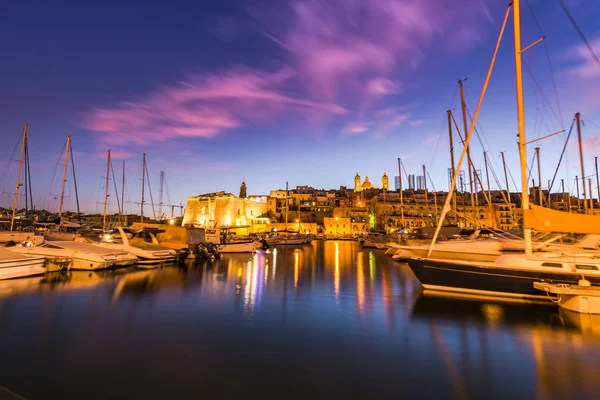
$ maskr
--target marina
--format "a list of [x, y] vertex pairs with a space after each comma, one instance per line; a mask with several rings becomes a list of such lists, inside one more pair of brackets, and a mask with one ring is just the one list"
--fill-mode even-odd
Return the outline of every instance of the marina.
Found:
[[467, 398], [498, 399], [600, 398], [596, 371], [600, 362], [600, 139], [598, 119], [600, 83], [599, 3], [511, 1], [395, 0], [355, 2], [296, 0], [265, 5], [251, 0], [243, 4], [169, 5], [103, 4], [70, 8], [30, 6], [28, 31], [0, 18], [22, 53], [19, 68], [0, 64], [0, 74], [15, 77], [3, 92], [10, 95], [9, 107], [0, 110], [2, 136], [0, 186], [0, 399], [309, 398]]
[[[600, 332], [584, 320], [568, 315], [553, 305], [529, 305], [422, 295], [419, 284], [406, 264], [396, 263], [381, 250], [361, 248], [358, 243], [347, 241], [318, 241], [298, 249], [291, 246], [252, 255], [222, 255], [220, 259], [151, 270], [75, 271], [31, 281], [0, 281], [0, 349], [4, 357], [0, 372], [5, 387], [28, 399], [57, 398], [190, 398], [202, 394], [211, 397], [242, 397], [250, 389], [267, 397], [301, 398], [335, 396], [396, 398], [398, 393], [411, 397], [504, 398], [542, 398], [547, 394], [571, 398], [598, 398], [600, 392], [594, 372], [594, 359], [600, 356]], [[36, 384], [32, 385], [29, 377], [36, 376]]]

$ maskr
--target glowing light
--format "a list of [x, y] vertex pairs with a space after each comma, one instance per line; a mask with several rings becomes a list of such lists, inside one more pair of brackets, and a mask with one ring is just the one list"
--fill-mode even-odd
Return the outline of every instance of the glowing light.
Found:
[[174, 219], [170, 219], [169, 222], [170, 225], [174, 225], [175, 221]]
[[107, 235], [104, 235], [104, 240], [108, 240], [107, 241], [111, 239], [109, 238], [111, 238], [109, 234], [105, 234]]

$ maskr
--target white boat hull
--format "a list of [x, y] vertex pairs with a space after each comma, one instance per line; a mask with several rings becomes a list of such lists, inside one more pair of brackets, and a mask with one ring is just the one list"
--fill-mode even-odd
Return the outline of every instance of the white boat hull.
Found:
[[9, 261], [0, 261], [0, 280], [17, 278], [44, 274], [47, 270], [44, 266], [46, 261], [44, 257], [39, 257], [35, 258]]
[[255, 251], [261, 248], [261, 242], [245, 242], [235, 243], [235, 242], [223, 244], [216, 244], [219, 253], [250, 253]]

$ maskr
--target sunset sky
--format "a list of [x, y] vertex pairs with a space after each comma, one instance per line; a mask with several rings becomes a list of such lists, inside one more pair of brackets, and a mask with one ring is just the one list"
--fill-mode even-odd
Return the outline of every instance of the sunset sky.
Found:
[[[67, 134], [71, 136], [82, 208], [87, 212], [102, 211], [106, 150], [111, 149], [119, 189], [122, 160], [126, 160], [126, 212], [137, 212], [140, 195], [142, 153], [146, 152], [154, 200], [158, 201], [159, 171], [165, 170], [168, 189], [163, 202], [184, 205], [187, 196], [222, 190], [237, 194], [243, 178], [250, 194], [266, 194], [273, 189], [306, 185], [318, 188], [351, 187], [356, 171], [378, 185], [382, 174], [398, 175], [397, 158], [402, 157], [407, 173], [419, 174], [424, 163], [437, 190], [447, 190], [449, 161], [446, 110], [452, 108], [461, 128], [457, 79], [465, 79], [467, 102], [473, 113], [507, 6], [508, 0], [298, 0], [148, 1], [108, 0], [99, 2], [7, 0], [0, 14], [0, 131], [1, 139], [0, 207], [11, 205], [18, 163], [9, 160], [27, 122], [35, 207], [57, 210], [62, 165], [59, 160]], [[524, 54], [525, 104], [528, 140], [570, 127], [575, 112], [582, 112], [587, 176], [594, 174], [593, 158], [600, 154], [600, 68], [562, 9], [559, 0], [521, 0], [524, 47], [544, 34], [547, 39]], [[482, 143], [488, 152], [495, 174], [504, 182], [499, 151], [505, 151], [512, 175], [519, 185], [512, 21], [511, 15], [479, 121], [480, 140], [473, 137], [472, 155], [477, 168], [484, 170]], [[564, 2], [596, 53], [600, 55], [600, 1], [572, 0]], [[562, 134], [540, 142], [544, 187], [552, 176], [566, 135]], [[574, 175], [580, 175], [575, 133], [560, 174], [574, 194]], [[67, 209], [75, 210], [71, 179], [67, 184]], [[455, 137], [456, 159], [462, 149]], [[534, 145], [529, 146], [527, 159], [531, 161]], [[111, 194], [111, 211], [116, 211], [115, 198]]]

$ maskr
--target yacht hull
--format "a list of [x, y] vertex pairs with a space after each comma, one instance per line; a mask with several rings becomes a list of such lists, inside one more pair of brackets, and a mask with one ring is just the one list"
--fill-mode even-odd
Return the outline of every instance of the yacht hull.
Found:
[[43, 258], [34, 258], [15, 261], [0, 261], [0, 280], [17, 278], [44, 274], [47, 268], [44, 267], [46, 259], [42, 257]]
[[[489, 266], [466, 263], [447, 262], [443, 260], [421, 259], [416, 258], [407, 260], [410, 267], [425, 289], [438, 291], [460, 293], [468, 295], [491, 297], [507, 297], [525, 300], [550, 300], [547, 295], [534, 288], [533, 282], [548, 281], [559, 284], [576, 284], [582, 274], [572, 273], [564, 273], [553, 271], [545, 271], [510, 268], [499, 266]], [[600, 284], [600, 277], [589, 277], [585, 277], [594, 285]]]
[[259, 242], [230, 242], [232, 243], [221, 244], [217, 244], [217, 248], [219, 253], [251, 253], [260, 249], [262, 244]]

